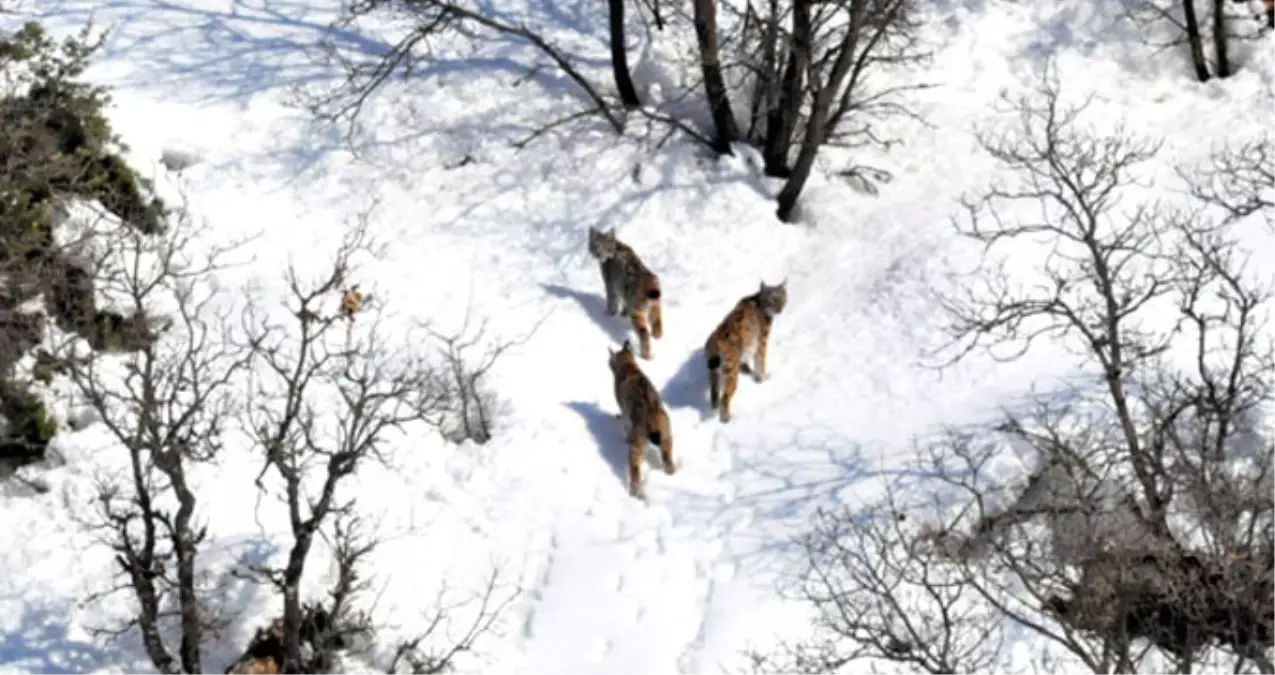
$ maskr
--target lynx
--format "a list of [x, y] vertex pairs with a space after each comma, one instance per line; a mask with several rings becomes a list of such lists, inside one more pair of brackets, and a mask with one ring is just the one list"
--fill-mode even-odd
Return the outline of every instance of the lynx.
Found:
[[630, 343], [627, 339], [619, 352], [609, 350], [609, 365], [613, 374], [615, 397], [620, 410], [619, 417], [624, 425], [629, 452], [629, 494], [636, 498], [643, 498], [640, 470], [647, 441], [659, 447], [665, 474], [673, 474], [676, 469], [672, 455], [672, 439], [669, 419], [657, 390], [639, 368]]
[[741, 299], [710, 336], [705, 346], [705, 353], [710, 376], [710, 404], [713, 409], [720, 409], [720, 421], [724, 423], [731, 421], [731, 403], [737, 387], [739, 372], [751, 374], [758, 383], [765, 380], [768, 341], [774, 317], [783, 311], [787, 301], [786, 280], [775, 286], [768, 286], [762, 281], [758, 292]]
[[639, 336], [641, 357], [647, 360], [651, 358], [650, 338], [661, 339], [663, 332], [660, 283], [658, 277], [643, 264], [632, 248], [617, 239], [613, 229], [603, 232], [591, 227], [589, 233], [588, 247], [591, 255], [599, 261], [605, 288], [607, 314], [613, 316], [625, 313]]

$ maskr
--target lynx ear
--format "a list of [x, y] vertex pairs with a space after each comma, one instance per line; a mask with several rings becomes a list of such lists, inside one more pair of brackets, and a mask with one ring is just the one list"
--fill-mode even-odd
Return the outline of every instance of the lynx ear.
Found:
[[632, 351], [631, 343], [630, 340], [626, 339], [622, 347], [622, 351]]
[[778, 286], [780, 288], [786, 288], [787, 278], [787, 276], [785, 276]]

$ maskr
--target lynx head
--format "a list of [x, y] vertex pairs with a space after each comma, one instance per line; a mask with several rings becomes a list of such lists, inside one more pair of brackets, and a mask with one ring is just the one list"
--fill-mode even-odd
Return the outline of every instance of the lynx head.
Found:
[[603, 232], [594, 227], [590, 227], [589, 231], [588, 248], [591, 255], [601, 261], [605, 261], [613, 257], [616, 252], [616, 238], [614, 228], [607, 231]]
[[637, 362], [630, 340], [626, 340], [619, 351], [613, 351], [608, 348], [609, 356], [609, 365], [613, 373], [618, 373], [625, 365]]
[[760, 285], [757, 295], [758, 304], [763, 313], [770, 317], [780, 314], [786, 307], [787, 300], [786, 277], [779, 285], [767, 286], [763, 280]]

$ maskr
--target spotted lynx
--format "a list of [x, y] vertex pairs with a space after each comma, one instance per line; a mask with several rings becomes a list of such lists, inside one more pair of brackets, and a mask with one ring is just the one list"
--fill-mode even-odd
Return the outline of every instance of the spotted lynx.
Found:
[[724, 423], [731, 420], [731, 403], [737, 387], [739, 373], [752, 374], [757, 383], [766, 379], [766, 360], [768, 341], [774, 317], [784, 310], [787, 301], [786, 280], [775, 286], [768, 286], [762, 281], [758, 293], [742, 298], [714, 331], [706, 343], [705, 350], [710, 377], [710, 402], [713, 409], [720, 409], [720, 421]]
[[591, 255], [599, 261], [605, 288], [607, 312], [611, 317], [626, 313], [639, 338], [641, 358], [650, 360], [651, 356], [650, 338], [661, 339], [663, 332], [660, 283], [658, 277], [643, 264], [631, 247], [618, 240], [613, 229], [603, 232], [591, 227], [589, 233], [588, 247]]
[[631, 496], [642, 499], [641, 468], [647, 441], [659, 447], [665, 473], [672, 475], [676, 469], [672, 455], [672, 440], [670, 424], [659, 393], [639, 367], [630, 343], [626, 341], [619, 352], [609, 350], [609, 365], [613, 374], [615, 397], [620, 410], [619, 416], [624, 426], [629, 452], [629, 489]]

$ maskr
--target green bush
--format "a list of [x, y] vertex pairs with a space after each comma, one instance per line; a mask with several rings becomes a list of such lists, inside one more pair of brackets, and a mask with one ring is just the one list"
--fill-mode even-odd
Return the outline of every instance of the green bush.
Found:
[[[127, 226], [151, 235], [163, 232], [167, 213], [163, 202], [152, 194], [151, 185], [120, 157], [125, 148], [112, 131], [104, 111], [110, 99], [105, 88], [79, 80], [106, 35], [92, 36], [90, 27], [60, 42], [51, 39], [39, 24], [30, 21], [14, 32], [0, 35], [0, 71], [7, 86], [0, 94], [0, 280], [0, 343], [12, 348], [0, 350], [0, 414], [6, 421], [0, 437], [0, 458], [15, 457], [24, 462], [41, 460], [44, 448], [58, 429], [37, 396], [12, 379], [14, 365], [34, 345], [17, 306], [42, 293], [46, 311], [61, 329], [78, 334], [100, 350], [138, 349], [154, 338], [147, 333], [138, 340], [116, 315], [98, 310], [94, 295], [94, 280], [53, 245], [60, 200], [95, 200]], [[52, 380], [54, 370], [38, 367], [36, 377], [44, 381]]]
[[0, 435], [0, 462], [6, 462], [18, 466], [43, 459], [47, 445], [57, 433], [57, 424], [39, 397], [15, 381], [0, 381], [0, 416], [3, 420], [3, 431]]

